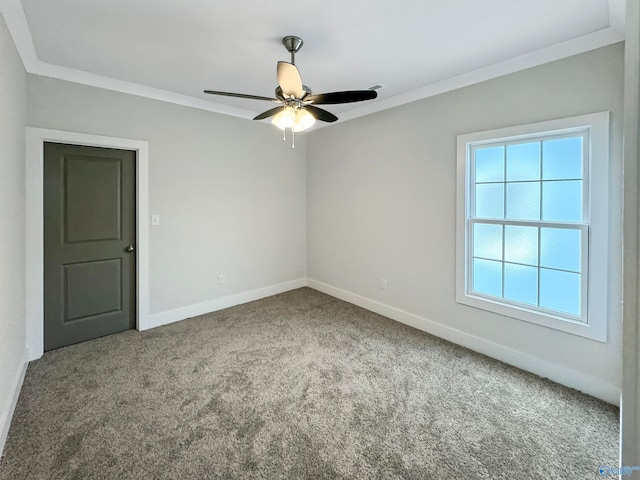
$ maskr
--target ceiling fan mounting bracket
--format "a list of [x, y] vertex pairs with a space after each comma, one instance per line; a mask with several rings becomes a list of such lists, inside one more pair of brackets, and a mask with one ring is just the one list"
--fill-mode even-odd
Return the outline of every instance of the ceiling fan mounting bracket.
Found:
[[299, 51], [303, 44], [303, 40], [296, 36], [286, 36], [282, 39], [282, 43], [287, 50], [291, 55], [291, 63], [295, 65], [295, 54]]
[[303, 44], [303, 40], [296, 36], [286, 36], [282, 39], [282, 43], [289, 53], [295, 53], [299, 51]]

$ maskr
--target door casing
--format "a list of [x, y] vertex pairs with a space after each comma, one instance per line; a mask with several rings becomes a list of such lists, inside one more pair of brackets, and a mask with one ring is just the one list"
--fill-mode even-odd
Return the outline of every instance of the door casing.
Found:
[[26, 132], [26, 325], [26, 336], [27, 356], [29, 361], [40, 358], [44, 351], [44, 310], [43, 295], [44, 291], [43, 192], [43, 177], [44, 143], [48, 142], [133, 150], [136, 154], [136, 244], [137, 248], [136, 267], [136, 329], [141, 331], [149, 328], [149, 218], [148, 195], [148, 142], [142, 141], [46, 129], [27, 127]]

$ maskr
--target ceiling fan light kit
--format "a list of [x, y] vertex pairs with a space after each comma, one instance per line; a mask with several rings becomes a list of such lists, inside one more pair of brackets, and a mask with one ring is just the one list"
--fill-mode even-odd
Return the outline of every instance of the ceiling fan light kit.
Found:
[[283, 131], [283, 141], [286, 141], [286, 129], [289, 128], [292, 133], [292, 148], [295, 148], [295, 133], [303, 131], [314, 125], [316, 120], [305, 108], [297, 108], [285, 106], [280, 112], [273, 117], [271, 123]]
[[270, 109], [255, 117], [254, 120], [261, 120], [273, 116], [272, 123], [285, 132], [282, 140], [286, 140], [286, 129], [290, 129], [292, 133], [292, 148], [294, 148], [293, 134], [306, 130], [315, 124], [316, 120], [327, 122], [335, 122], [339, 118], [329, 112], [314, 105], [351, 103], [369, 100], [377, 98], [377, 92], [373, 90], [344, 91], [313, 95], [310, 88], [302, 84], [302, 80], [295, 63], [295, 55], [304, 43], [301, 38], [294, 36], [287, 36], [282, 39], [283, 45], [291, 55], [291, 62], [278, 61], [277, 72], [278, 86], [275, 91], [275, 98], [209, 90], [203, 91], [208, 94], [276, 102], [283, 106]]
[[290, 107], [284, 107], [284, 109], [274, 116], [271, 123], [282, 130], [289, 128], [294, 132], [300, 132], [309, 128], [315, 124], [316, 119], [306, 110], [302, 108], [297, 109]]

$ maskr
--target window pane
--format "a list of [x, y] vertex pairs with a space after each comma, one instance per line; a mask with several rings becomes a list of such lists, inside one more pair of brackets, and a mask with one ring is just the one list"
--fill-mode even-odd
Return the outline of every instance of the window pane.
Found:
[[477, 148], [475, 151], [475, 182], [500, 182], [504, 181], [504, 149], [503, 145], [498, 147], [482, 148]]
[[582, 220], [582, 181], [557, 181], [555, 182], [543, 182], [542, 220], [553, 221], [578, 222]]
[[553, 140], [548, 140], [543, 142], [543, 159], [542, 163], [543, 167], [542, 171], [544, 180], [557, 179], [579, 179], [583, 178], [582, 171], [582, 161], [583, 157], [582, 146], [582, 137], [572, 137]]
[[504, 294], [504, 298], [507, 299], [534, 305], [537, 305], [538, 298], [538, 267], [533, 267], [509, 264], [505, 263]]
[[528, 264], [534, 266], [538, 265], [538, 227], [513, 226], [509, 225], [505, 227], [505, 261]]
[[576, 315], [580, 315], [580, 274], [545, 269], [541, 267], [540, 272], [540, 306], [562, 312]]
[[483, 224], [475, 223], [473, 227], [474, 238], [473, 243], [473, 256], [498, 260], [502, 260], [502, 225]]
[[507, 181], [536, 180], [540, 180], [540, 142], [535, 142], [531, 143], [527, 143], [511, 145], [507, 146]]
[[525, 182], [523, 183], [511, 183], [507, 184], [507, 219], [534, 220], [540, 220], [540, 182]]
[[580, 272], [581, 244], [581, 231], [569, 229], [541, 228], [541, 257], [540, 262], [541, 266], [571, 271]]
[[476, 217], [485, 218], [504, 218], [504, 184], [480, 184], [476, 186], [476, 200], [475, 211]]
[[475, 292], [498, 297], [502, 297], [502, 263], [497, 261], [474, 259], [473, 262], [473, 278], [472, 287], [474, 292]]

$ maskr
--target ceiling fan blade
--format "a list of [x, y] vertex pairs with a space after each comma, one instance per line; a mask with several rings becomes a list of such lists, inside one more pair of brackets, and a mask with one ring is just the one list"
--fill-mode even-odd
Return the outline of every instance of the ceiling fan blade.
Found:
[[267, 118], [276, 114], [283, 110], [283, 106], [280, 106], [273, 108], [264, 112], [252, 119], [254, 120], [261, 120]]
[[292, 96], [298, 99], [301, 99], [305, 92], [304, 93], [301, 76], [296, 66], [291, 63], [279, 61], [277, 65], [277, 76], [278, 82], [285, 96]]
[[262, 100], [271, 101], [275, 101], [279, 102], [279, 100], [275, 98], [266, 97], [253, 95], [234, 93], [217, 91], [208, 90], [204, 90], [204, 93], [216, 95], [226, 96], [233, 97], [249, 99]]
[[373, 90], [359, 90], [355, 91], [347, 91], [327, 93], [308, 96], [305, 100], [305, 102], [311, 102], [315, 104], [339, 104], [357, 102], [371, 100], [377, 98], [377, 92]]
[[304, 108], [315, 118], [318, 120], [330, 123], [337, 121], [338, 117], [331, 113], [323, 109], [310, 105], [306, 105]]

